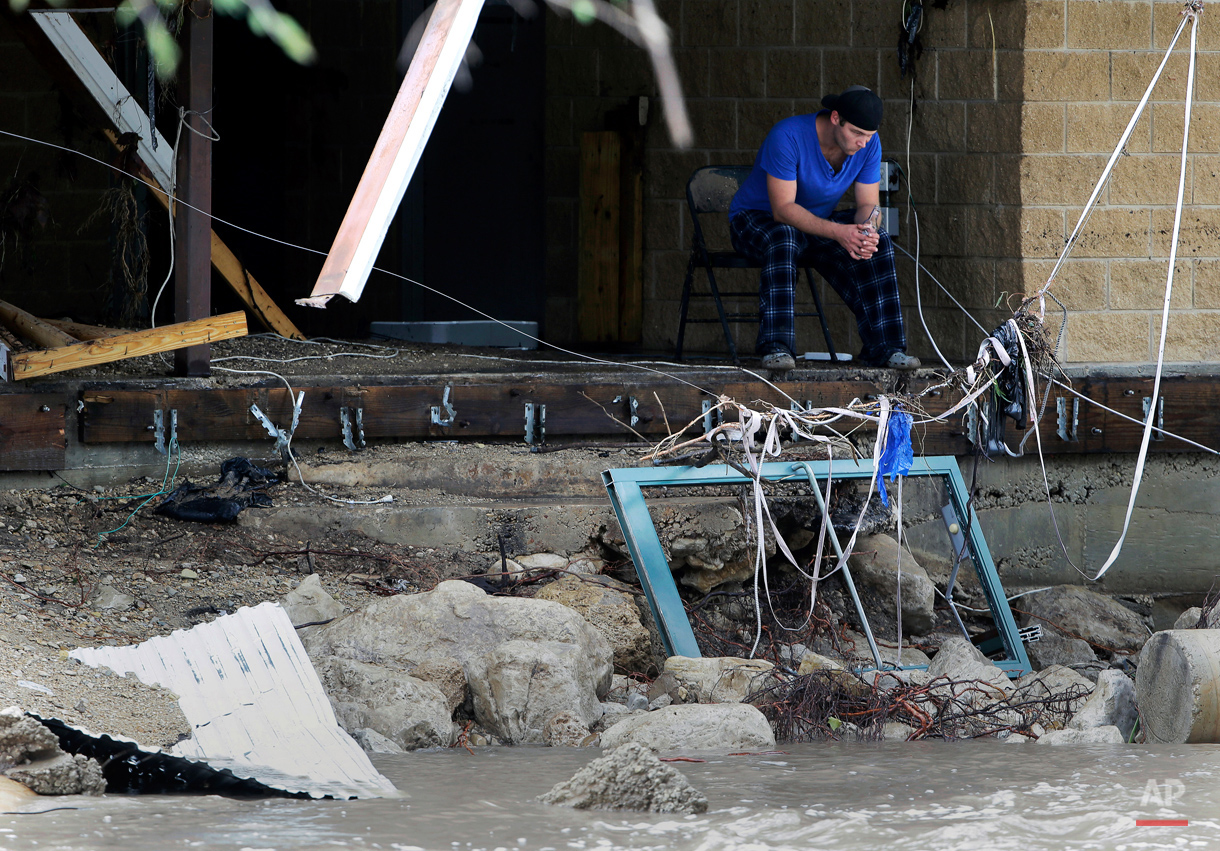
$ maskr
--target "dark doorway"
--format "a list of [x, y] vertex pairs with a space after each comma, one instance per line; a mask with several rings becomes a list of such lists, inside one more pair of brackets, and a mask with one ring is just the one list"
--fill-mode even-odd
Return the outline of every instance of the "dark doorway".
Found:
[[[404, 35], [427, 4], [422, 0], [292, 0], [280, 6], [306, 26], [319, 52], [319, 62], [310, 68], [297, 67], [271, 42], [251, 35], [244, 22], [222, 16], [217, 19], [215, 78], [216, 121], [223, 140], [214, 146], [213, 210], [251, 229], [324, 251], [329, 249], [401, 81], [394, 64]], [[487, 0], [473, 39], [483, 54], [469, 91], [451, 91], [376, 264], [418, 280], [500, 318], [541, 320], [543, 300], [543, 164], [544, 44], [542, 15], [525, 20], [500, 0]], [[217, 231], [293, 321], [308, 335], [365, 335], [370, 321], [477, 319], [477, 315], [437, 295], [373, 272], [358, 304], [335, 298], [326, 311], [295, 307], [292, 300], [310, 293], [323, 258], [217, 225]], [[235, 298], [219, 281], [214, 291], [215, 309], [239, 309]]]
[[[544, 25], [541, 13], [527, 20], [502, 1], [489, 0], [481, 15], [473, 39], [483, 56], [481, 64], [472, 70], [473, 85], [466, 91], [451, 90], [421, 161], [416, 180], [423, 232], [403, 226], [404, 266], [418, 270], [424, 282], [499, 319], [541, 321], [543, 309], [544, 193], [543, 181]], [[404, 318], [422, 321], [468, 320], [481, 318], [461, 305], [408, 284], [403, 289]], [[404, 209], [404, 224], [411, 215]]]

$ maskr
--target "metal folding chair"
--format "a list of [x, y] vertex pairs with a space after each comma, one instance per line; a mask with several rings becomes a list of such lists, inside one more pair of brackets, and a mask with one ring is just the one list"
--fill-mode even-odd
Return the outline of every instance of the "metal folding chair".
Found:
[[[736, 251], [708, 251], [700, 220], [702, 214], [727, 214], [733, 197], [750, 172], [750, 166], [706, 166], [696, 170], [688, 180], [686, 196], [693, 227], [691, 252], [682, 294], [675, 359], [682, 359], [685, 331], [687, 323], [720, 323], [731, 355], [735, 363], [740, 362], [729, 321], [758, 322], [757, 308], [752, 312], [727, 313], [723, 302], [725, 298], [757, 298], [758, 291], [720, 292], [713, 270], [717, 268], [758, 269], [762, 266]], [[818, 316], [832, 362], [837, 361], [837, 353], [828, 328], [812, 270], [807, 267], [805, 271], [814, 303], [814, 311], [796, 312], [797, 317]], [[717, 310], [717, 318], [690, 318], [689, 307], [692, 298], [711, 298]], [[694, 292], [695, 268], [705, 268], [708, 281], [708, 293]]]

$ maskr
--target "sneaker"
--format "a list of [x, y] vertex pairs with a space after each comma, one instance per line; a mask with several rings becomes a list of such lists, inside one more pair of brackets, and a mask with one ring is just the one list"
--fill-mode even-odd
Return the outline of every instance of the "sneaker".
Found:
[[916, 357], [907, 354], [901, 351], [894, 351], [882, 365], [886, 368], [901, 370], [906, 371], [917, 369], [921, 366], [921, 361]]
[[791, 353], [784, 351], [777, 351], [766, 354], [762, 358], [762, 368], [774, 371], [788, 371], [795, 368], [795, 359]]

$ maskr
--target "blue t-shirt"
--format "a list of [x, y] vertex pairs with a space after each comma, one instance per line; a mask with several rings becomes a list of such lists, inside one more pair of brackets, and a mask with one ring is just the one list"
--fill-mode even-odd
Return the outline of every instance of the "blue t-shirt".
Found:
[[768, 134], [756, 157], [752, 171], [733, 198], [730, 210], [730, 216], [742, 210], [772, 211], [767, 189], [767, 174], [782, 180], [797, 180], [796, 202], [819, 218], [828, 218], [842, 196], [854, 183], [871, 184], [880, 183], [881, 144], [879, 134], [875, 134], [863, 149], [847, 158], [838, 172], [834, 172], [822, 153], [816, 129], [817, 115], [829, 113], [825, 110], [819, 113], [794, 116], [777, 123]]

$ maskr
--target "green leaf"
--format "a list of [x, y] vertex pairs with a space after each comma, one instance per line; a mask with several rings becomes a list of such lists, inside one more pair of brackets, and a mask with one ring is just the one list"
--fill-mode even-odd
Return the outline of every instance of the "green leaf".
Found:
[[180, 59], [180, 50], [178, 44], [163, 23], [157, 21], [148, 26], [145, 33], [149, 54], [153, 61], [156, 74], [160, 78], [164, 79], [172, 77]]
[[291, 16], [284, 14], [279, 14], [276, 25], [272, 33], [272, 37], [290, 59], [300, 64], [311, 64], [317, 59], [317, 53], [309, 36], [301, 25]]
[[126, 28], [135, 22], [138, 18], [138, 11], [134, 4], [129, 0], [124, 0], [118, 7], [116, 11], [116, 20], [120, 27]]
[[829, 716], [827, 720], [829, 726], [832, 731], [837, 731], [841, 727], [843, 722], [833, 716]]
[[572, 0], [571, 9], [573, 15], [579, 23], [586, 25], [590, 24], [595, 21], [597, 17], [596, 8], [594, 4], [591, 0]]

